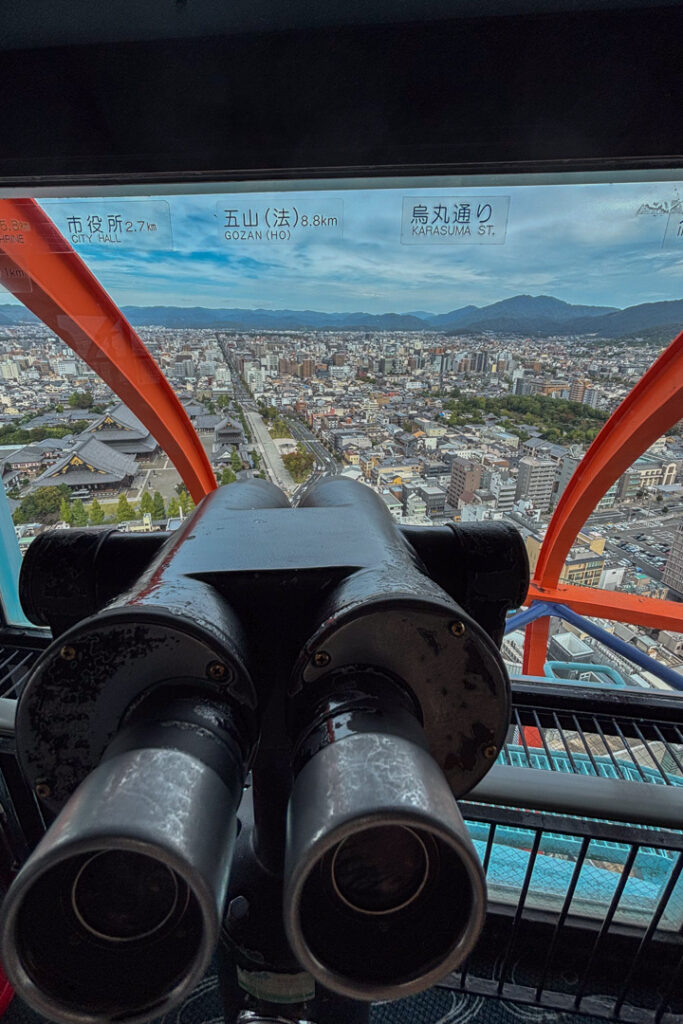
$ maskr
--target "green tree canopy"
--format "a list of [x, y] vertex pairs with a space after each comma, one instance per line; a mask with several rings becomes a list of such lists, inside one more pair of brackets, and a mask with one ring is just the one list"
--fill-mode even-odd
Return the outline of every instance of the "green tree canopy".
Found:
[[186, 490], [182, 490], [179, 496], [179, 505], [182, 510], [184, 515], [188, 515], [195, 507], [195, 504], [191, 496]]
[[64, 496], [61, 500], [59, 510], [59, 517], [61, 521], [71, 525], [72, 523], [72, 509], [68, 500]]
[[231, 468], [227, 467], [223, 470], [220, 481], [221, 485], [228, 485], [234, 483], [236, 480], [236, 476], [234, 472]]
[[90, 524], [94, 526], [104, 524], [104, 512], [100, 504], [96, 498], [93, 499], [89, 509], [89, 518]]
[[242, 468], [242, 460], [236, 448], [233, 448], [230, 455], [232, 469], [235, 473], [239, 472]]
[[283, 456], [283, 462], [295, 482], [300, 483], [307, 479], [310, 474], [315, 462], [315, 456], [299, 443], [295, 452]]
[[151, 495], [148, 490], [145, 490], [140, 501], [140, 512], [143, 514], [153, 514], [153, 500]]
[[73, 502], [72, 509], [72, 525], [75, 527], [85, 527], [88, 523], [88, 517], [84, 506], [82, 500], [77, 499]]
[[[70, 500], [70, 489], [66, 484], [55, 486], [42, 487], [24, 498], [15, 513], [14, 518], [15, 523], [25, 522], [55, 523], [59, 517], [62, 499]], [[20, 515], [18, 519], [16, 512]]]
[[153, 496], [152, 511], [152, 515], [153, 519], [164, 519], [166, 514], [163, 498], [159, 491], [155, 491]]
[[167, 513], [170, 518], [177, 517], [179, 513], [180, 508], [178, 499], [176, 497], [172, 497], [169, 502], [168, 505]]
[[119, 497], [116, 512], [116, 518], [119, 523], [136, 519], [136, 512], [133, 506], [128, 501], [126, 494], [122, 493]]
[[87, 391], [76, 391], [71, 394], [68, 400], [68, 403], [71, 408], [75, 408], [90, 409], [93, 405], [93, 397], [91, 393]]

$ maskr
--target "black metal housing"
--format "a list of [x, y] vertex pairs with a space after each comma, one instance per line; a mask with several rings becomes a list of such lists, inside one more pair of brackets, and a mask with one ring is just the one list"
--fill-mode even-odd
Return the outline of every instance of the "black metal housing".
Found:
[[[99, 789], [111, 790], [110, 772], [125, 760], [122, 777], [152, 796], [150, 766], [174, 754], [202, 764], [207, 779], [229, 780], [230, 799], [206, 797], [208, 819], [197, 818], [197, 849], [190, 839], [170, 866], [196, 896], [202, 951], [188, 949], [182, 979], [159, 985], [155, 1004], [143, 1005], [131, 979], [115, 1006], [92, 987], [89, 1022], [124, 1015], [141, 1022], [178, 998], [216, 943], [213, 909], [237, 897], [224, 871], [216, 884], [203, 883], [203, 830], [215, 833], [210, 806], [226, 802], [216, 842], [227, 871], [231, 858], [236, 781], [252, 766], [254, 823], [246, 870], [253, 855], [281, 888], [285, 857], [285, 816], [290, 802], [285, 923], [300, 962], [305, 960], [305, 946], [297, 947], [298, 894], [310, 872], [308, 801], [300, 796], [320, 785], [328, 761], [344, 754], [351, 776], [370, 764], [360, 747], [379, 738], [389, 758], [413, 766], [368, 792], [361, 808], [353, 785], [322, 828], [331, 843], [365, 830], [364, 819], [409, 830], [440, 865], [440, 884], [462, 892], [462, 913], [445, 917], [437, 944], [424, 962], [397, 953], [381, 984], [364, 985], [357, 972], [311, 970], [322, 985], [352, 999], [392, 998], [418, 991], [457, 964], [472, 946], [483, 922], [485, 884], [455, 801], [487, 773], [504, 741], [509, 719], [509, 681], [496, 644], [504, 614], [524, 598], [528, 577], [525, 548], [515, 531], [494, 529], [465, 537], [446, 529], [433, 538], [401, 531], [376, 493], [348, 479], [321, 480], [292, 508], [279, 488], [257, 479], [210, 493], [177, 533], [143, 542], [108, 531], [67, 531], [36, 539], [22, 568], [21, 593], [33, 621], [51, 624], [59, 637], [41, 654], [24, 685], [16, 720], [17, 749], [25, 778], [54, 824], [10, 890], [4, 942], [9, 974], [34, 1007], [68, 1024], [78, 1021], [74, 1003], [27, 968], [32, 946], [15, 925], [54, 865], [93, 851], [128, 849], [128, 837], [163, 864], [166, 847], [134, 812], [127, 824], [116, 810], [110, 827], [89, 840], [92, 820], [79, 809], [96, 806]], [[382, 679], [384, 726], [355, 709], [348, 739], [316, 748], [316, 714], [328, 686], [355, 673], [359, 679]], [[159, 820], [173, 821], [184, 769], [174, 763], [167, 768], [170, 790], [159, 787]], [[273, 974], [291, 974], [292, 958], [281, 920], [258, 925], [276, 930]], [[252, 951], [242, 947], [227, 914], [225, 937], [242, 972], [253, 974]]]

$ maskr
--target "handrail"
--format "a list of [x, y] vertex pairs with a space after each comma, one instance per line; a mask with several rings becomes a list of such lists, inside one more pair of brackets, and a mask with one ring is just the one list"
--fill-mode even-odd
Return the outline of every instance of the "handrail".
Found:
[[610, 679], [615, 686], [619, 688], [624, 688], [626, 684], [623, 678], [615, 669], [610, 666], [597, 663], [572, 661], [568, 662], [558, 661], [547, 661], [545, 668], [547, 677], [555, 680], [564, 681], [572, 681], [561, 675], [557, 674], [556, 669], [563, 668], [584, 673], [589, 672], [595, 675], [603, 675]]
[[18, 224], [17, 232], [0, 236], [0, 271], [5, 286], [64, 341], [100, 376], [144, 424], [169, 456], [197, 503], [217, 485], [208, 456], [182, 405], [159, 367], [137, 334], [99, 282], [41, 207], [33, 199], [0, 199], [0, 219], [9, 225]]

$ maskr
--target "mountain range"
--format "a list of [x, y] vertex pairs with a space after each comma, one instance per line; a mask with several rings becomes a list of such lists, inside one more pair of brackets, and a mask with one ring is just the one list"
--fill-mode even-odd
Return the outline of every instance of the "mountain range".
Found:
[[[592, 335], [602, 338], [615, 338], [659, 328], [670, 329], [673, 337], [683, 326], [683, 299], [635, 305], [624, 309], [602, 306], [573, 305], [549, 296], [518, 295], [481, 307], [468, 305], [443, 314], [436, 314], [423, 310], [402, 314], [390, 312], [382, 314], [356, 313], [328, 313], [311, 310], [282, 310], [164, 306], [123, 306], [122, 311], [134, 327], [159, 326], [182, 328], [207, 328], [248, 331], [259, 330], [310, 330], [417, 331], [432, 330], [456, 334], [487, 331], [529, 335], [539, 334]], [[0, 305], [0, 326], [18, 325], [38, 321], [23, 305]]]

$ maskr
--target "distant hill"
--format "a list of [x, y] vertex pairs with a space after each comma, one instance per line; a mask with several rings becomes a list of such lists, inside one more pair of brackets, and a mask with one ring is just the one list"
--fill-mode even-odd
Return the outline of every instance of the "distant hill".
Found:
[[477, 326], [487, 323], [496, 322], [534, 324], [565, 324], [579, 318], [596, 318], [617, 311], [615, 307], [573, 305], [549, 296], [518, 295], [483, 307], [467, 306], [432, 318], [429, 322], [430, 326], [443, 330]]
[[[599, 306], [572, 305], [550, 296], [519, 295], [481, 307], [469, 305], [443, 314], [425, 312], [370, 314], [365, 312], [329, 313], [311, 310], [282, 310], [162, 306], [123, 306], [122, 311], [135, 327], [160, 326], [183, 328], [207, 328], [242, 331], [265, 330], [307, 330], [415, 331], [434, 330], [452, 334], [485, 331], [514, 334], [561, 334], [592, 335], [601, 338], [618, 338], [659, 329], [674, 336], [683, 326], [683, 300], [641, 304], [623, 309]], [[21, 305], [0, 304], [0, 326], [38, 322], [35, 317]]]

